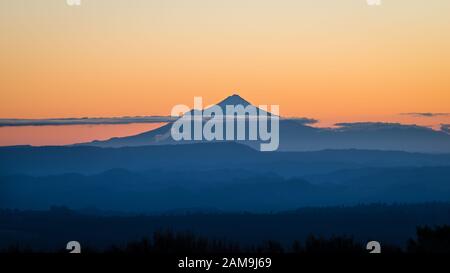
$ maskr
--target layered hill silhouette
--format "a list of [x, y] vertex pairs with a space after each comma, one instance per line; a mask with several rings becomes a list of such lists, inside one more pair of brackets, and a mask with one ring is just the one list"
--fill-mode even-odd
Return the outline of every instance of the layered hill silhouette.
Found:
[[[23, 174], [0, 174], [0, 208], [25, 209], [47, 209], [54, 205], [65, 206], [76, 209], [95, 208], [106, 211], [156, 213], [191, 209], [195, 208], [200, 211], [248, 211], [261, 212], [287, 210], [310, 206], [349, 205], [373, 203], [405, 203], [450, 201], [450, 166], [373, 167], [357, 168], [357, 164], [320, 161], [312, 163], [294, 163], [290, 166], [259, 162], [257, 168], [248, 162], [239, 166], [235, 164], [224, 164], [224, 159], [222, 165], [197, 167], [189, 164], [182, 169], [180, 161], [162, 168], [153, 168], [150, 163], [147, 170], [143, 165], [132, 170], [120, 168], [89, 174], [64, 172], [61, 165], [54, 168], [60, 172], [49, 175]], [[290, 169], [292, 173], [297, 165], [296, 176], [282, 176]], [[108, 166], [96, 166], [98, 170]], [[109, 161], [109, 166], [115, 165]]]
[[[404, 125], [396, 123], [366, 122], [337, 124], [338, 128], [317, 128], [293, 119], [285, 119], [280, 117], [280, 142], [279, 151], [315, 151], [327, 149], [339, 149], [388, 150], [429, 153], [450, 153], [450, 134], [443, 131], [438, 131], [425, 127], [413, 125]], [[192, 141], [174, 141], [171, 135], [171, 127], [173, 123], [169, 123], [159, 128], [133, 136], [114, 138], [103, 141], [95, 141], [78, 145], [105, 147], [115, 147], [176, 144], [192, 144]], [[226, 105], [236, 105], [249, 106], [255, 109], [259, 115], [263, 111], [238, 95], [233, 95], [216, 104], [225, 112]], [[260, 141], [238, 141], [241, 143], [255, 148], [259, 147]]]
[[164, 212], [172, 210], [197, 208], [201, 210], [248, 211], [276, 211], [308, 206], [345, 205], [379, 202], [396, 202], [405, 203], [443, 201], [450, 202], [450, 154], [429, 154], [392, 151], [357, 150], [329, 150], [306, 152], [260, 152], [244, 144], [228, 143], [202, 143], [186, 145], [153, 145], [133, 147], [110, 148], [86, 146], [60, 146], [34, 147], [28, 146], [0, 147], [0, 208], [35, 209], [46, 209], [55, 204], [77, 209], [90, 208], [126, 212]]
[[42, 147], [22, 146], [0, 147], [0, 174], [51, 175], [65, 173], [93, 174], [116, 168], [120, 168], [135, 171], [162, 169], [170, 171], [193, 170], [243, 169], [261, 173], [272, 172], [287, 177], [331, 172], [342, 169], [353, 169], [369, 167], [442, 166], [450, 166], [450, 154], [429, 154], [402, 152], [398, 151], [351, 150], [329, 150], [306, 152], [260, 152], [242, 144], [227, 142], [220, 143], [203, 143], [184, 145], [153, 145], [133, 147], [109, 148], [86, 146], [46, 146]]

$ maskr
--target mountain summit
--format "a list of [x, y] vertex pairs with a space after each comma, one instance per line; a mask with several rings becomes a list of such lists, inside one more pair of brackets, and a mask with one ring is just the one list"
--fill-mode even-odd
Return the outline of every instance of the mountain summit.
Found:
[[220, 102], [215, 105], [219, 106], [222, 109], [223, 113], [226, 113], [226, 106], [239, 106], [248, 107], [248, 109], [256, 111], [257, 115], [261, 115], [274, 116], [269, 112], [263, 110], [252, 104], [237, 94], [232, 94], [234, 95], [229, 96]]
[[233, 95], [226, 98], [217, 104], [219, 106], [222, 108], [223, 108], [227, 105], [241, 105], [245, 107], [252, 104], [247, 101], [240, 96], [236, 94], [233, 94]]
[[232, 94], [234, 95], [229, 96], [223, 100], [218, 103], [206, 108], [201, 110], [195, 109], [190, 110], [190, 114], [202, 114], [205, 109], [209, 109], [214, 106], [217, 106], [221, 108], [222, 112], [222, 114], [226, 115], [227, 107], [228, 106], [234, 106], [232, 107], [240, 106], [244, 107], [247, 110], [256, 112], [256, 115], [260, 115], [264, 114], [268, 116], [272, 116], [272, 114], [261, 109], [253, 105], [249, 102], [237, 94]]

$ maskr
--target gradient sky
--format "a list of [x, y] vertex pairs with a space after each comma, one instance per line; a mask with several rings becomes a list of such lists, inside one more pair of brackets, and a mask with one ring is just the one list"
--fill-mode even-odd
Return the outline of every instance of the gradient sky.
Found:
[[450, 0], [384, 0], [381, 7], [369, 7], [364, 0], [141, 0], [83, 0], [80, 7], [69, 7], [64, 0], [0, 0], [0, 7], [0, 118], [34, 118], [143, 115], [168, 115], [174, 104], [193, 104], [193, 96], [203, 96], [208, 104], [214, 103], [233, 93], [237, 93], [255, 104], [279, 104], [282, 116], [306, 116], [322, 119], [359, 120], [366, 116], [379, 116], [410, 112], [450, 112]]

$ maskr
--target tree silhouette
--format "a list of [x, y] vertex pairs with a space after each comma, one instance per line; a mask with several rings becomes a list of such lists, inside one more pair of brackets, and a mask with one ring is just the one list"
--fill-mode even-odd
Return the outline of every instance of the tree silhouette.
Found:
[[438, 226], [434, 228], [431, 228], [427, 226], [423, 227], [417, 227], [416, 231], [417, 235], [417, 239], [410, 239], [408, 242], [408, 252], [415, 253], [450, 253], [450, 226], [445, 225], [443, 226]]

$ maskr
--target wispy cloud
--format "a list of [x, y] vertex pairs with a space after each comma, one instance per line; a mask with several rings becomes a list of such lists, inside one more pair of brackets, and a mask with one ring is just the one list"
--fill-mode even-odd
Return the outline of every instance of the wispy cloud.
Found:
[[0, 119], [0, 127], [9, 126], [38, 126], [61, 125], [89, 125], [112, 124], [120, 124], [143, 123], [153, 123], [170, 122], [176, 120], [176, 117], [164, 116], [138, 116], [136, 117], [123, 117], [91, 118], [87, 117], [81, 118], [59, 118], [43, 119]]
[[450, 114], [450, 113], [442, 113], [424, 112], [413, 112], [409, 113], [401, 113], [401, 115], [406, 115], [422, 117], [428, 117], [445, 116], [449, 116]]

